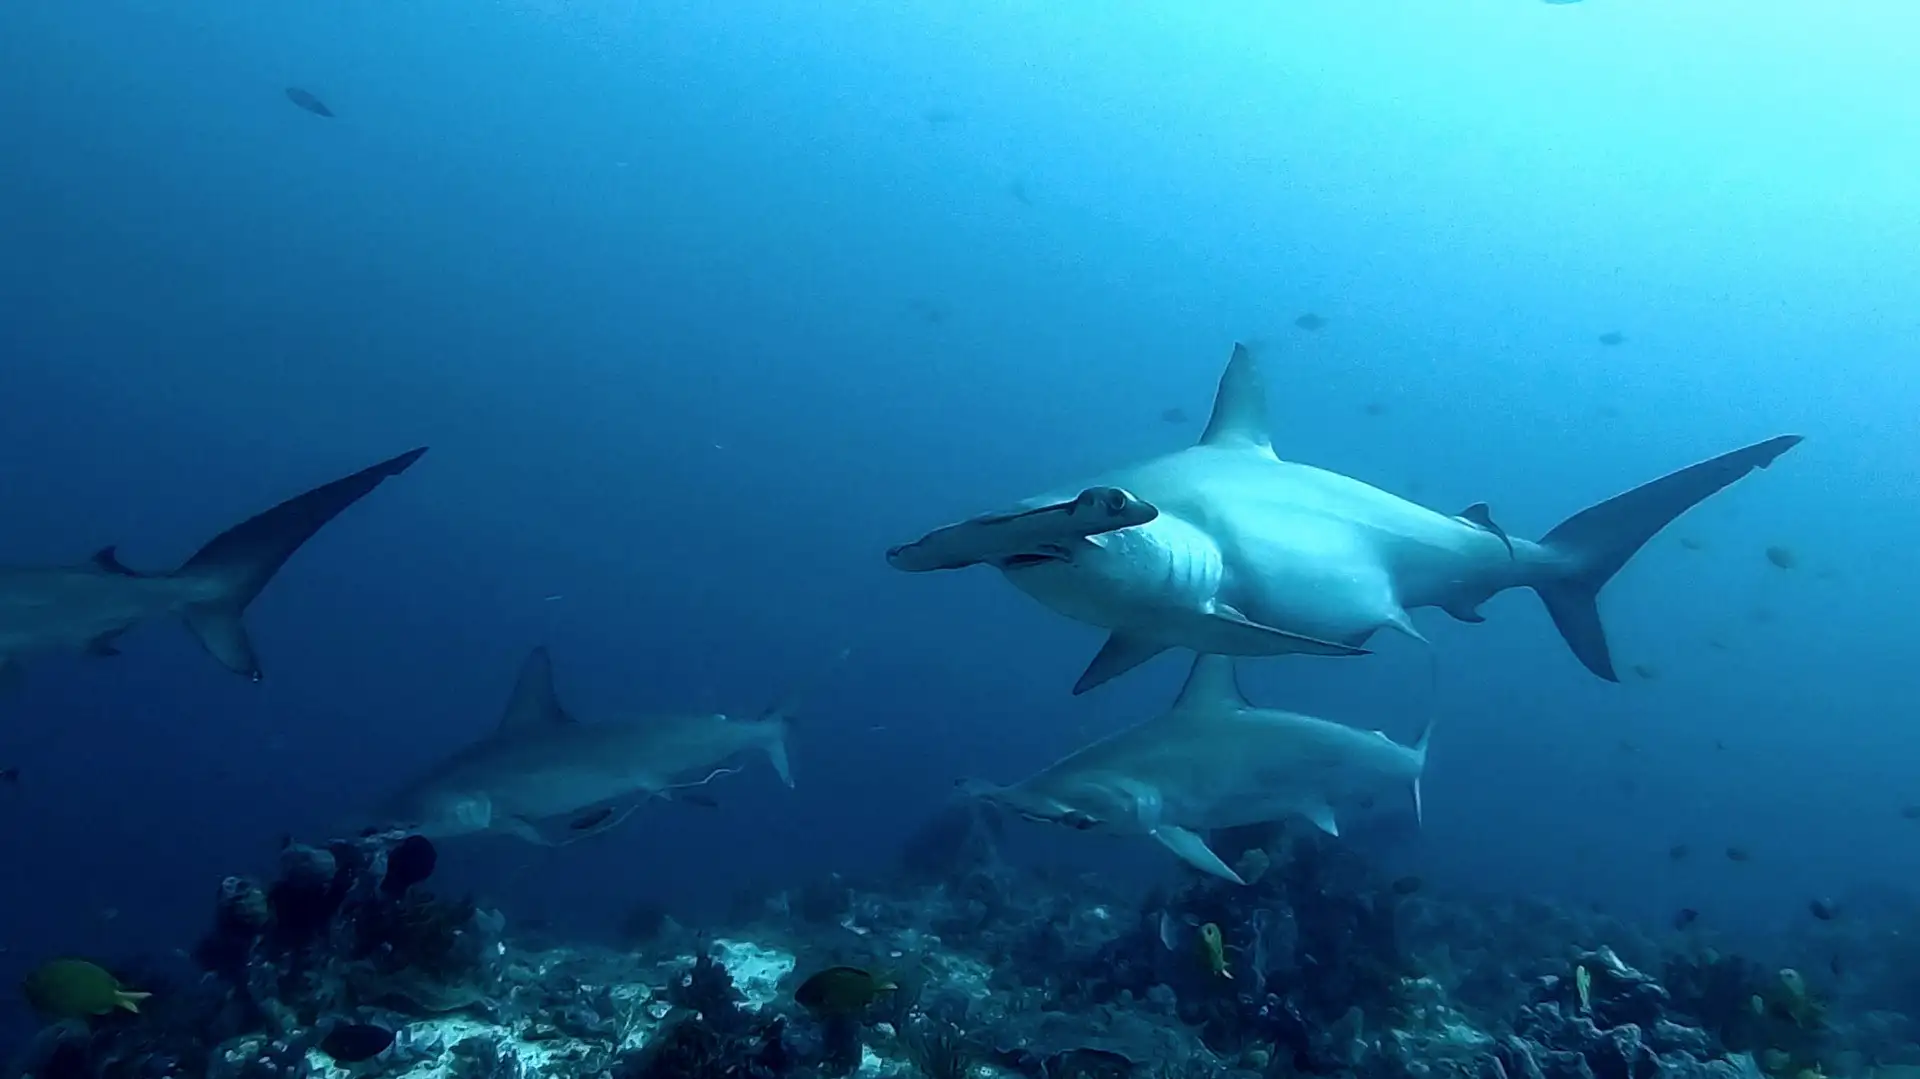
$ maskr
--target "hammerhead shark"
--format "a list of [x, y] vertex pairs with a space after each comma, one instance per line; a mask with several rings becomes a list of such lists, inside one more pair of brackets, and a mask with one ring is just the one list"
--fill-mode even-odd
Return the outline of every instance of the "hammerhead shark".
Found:
[[890, 565], [909, 573], [990, 564], [1016, 586], [1060, 614], [1111, 632], [1073, 689], [1083, 694], [1173, 647], [1226, 655], [1363, 655], [1373, 634], [1388, 628], [1424, 641], [1408, 610], [1436, 606], [1462, 622], [1484, 622], [1478, 608], [1494, 594], [1517, 586], [1535, 589], [1572, 653], [1596, 676], [1618, 682], [1597, 606], [1599, 591], [1644, 544], [1686, 510], [1800, 443], [1801, 435], [1782, 435], [1697, 463], [1577, 513], [1536, 541], [1509, 536], [1482, 502], [1448, 516], [1346, 476], [1278, 458], [1269, 440], [1266, 395], [1253, 354], [1237, 343], [1220, 382], [1209, 423], [1197, 444], [928, 534], [887, 552]]
[[1384, 734], [1291, 712], [1256, 708], [1241, 694], [1232, 657], [1201, 654], [1171, 710], [1085, 747], [1023, 781], [1004, 787], [964, 780], [962, 790], [1030, 819], [1091, 832], [1151, 837], [1196, 869], [1236, 883], [1246, 882], [1205, 843], [1205, 831], [1304, 817], [1330, 835], [1339, 835], [1334, 805], [1400, 785], [1410, 788], [1415, 816], [1422, 814], [1421, 784], [1431, 733], [1430, 721], [1412, 745], [1400, 745]]
[[[545, 846], [558, 846], [613, 829], [646, 800], [679, 798], [739, 769], [728, 764], [747, 750], [764, 754], [785, 785], [793, 787], [787, 747], [794, 696], [749, 721], [718, 714], [664, 715], [589, 723], [577, 722], [557, 700], [549, 652], [541, 646], [527, 656], [504, 714], [493, 732], [449, 757], [389, 797], [375, 813], [378, 828], [415, 832], [433, 840], [493, 831]], [[547, 822], [571, 817], [558, 829]]]
[[0, 568], [0, 677], [16, 677], [23, 657], [57, 651], [81, 652], [95, 656], [117, 656], [120, 636], [140, 624], [165, 615], [179, 616], [209, 654], [230, 670], [258, 683], [264, 676], [241, 617], [247, 606], [259, 595], [283, 564], [327, 523], [387, 479], [407, 470], [426, 450], [420, 447], [297, 496], [220, 533], [172, 573], [143, 573], [125, 566], [112, 546], [101, 549], [87, 563], [60, 566]]

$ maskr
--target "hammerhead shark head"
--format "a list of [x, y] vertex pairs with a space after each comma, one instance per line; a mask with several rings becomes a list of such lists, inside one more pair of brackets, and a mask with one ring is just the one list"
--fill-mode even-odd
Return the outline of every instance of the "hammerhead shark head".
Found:
[[1410, 788], [1416, 816], [1422, 813], [1420, 783], [1427, 761], [1431, 722], [1411, 746], [1398, 744], [1384, 734], [1290, 712], [1256, 708], [1241, 694], [1231, 656], [1199, 655], [1172, 710], [1084, 747], [1025, 780], [1002, 788], [967, 780], [962, 790], [1032, 820], [1101, 833], [1151, 837], [1194, 868], [1236, 883], [1246, 882], [1205, 843], [1205, 831], [1304, 817], [1330, 835], [1339, 835], [1334, 804], [1400, 785]]
[[887, 552], [890, 564], [908, 573], [990, 564], [1020, 589], [1059, 613], [1111, 632], [1073, 690], [1083, 694], [1174, 646], [1223, 655], [1362, 655], [1375, 632], [1389, 628], [1422, 640], [1408, 610], [1434, 606], [1463, 622], [1483, 622], [1478, 608], [1494, 594], [1517, 586], [1534, 588], [1572, 652], [1595, 676], [1618, 682], [1597, 608], [1599, 591], [1643, 545], [1683, 512], [1803, 441], [1797, 434], [1775, 437], [1688, 467], [1581, 511], [1535, 541], [1509, 536], [1482, 502], [1451, 515], [1436, 512], [1349, 477], [1277, 457], [1269, 440], [1266, 395], [1254, 357], [1237, 343], [1219, 386], [1209, 423], [1197, 444], [931, 533]]
[[97, 656], [118, 655], [118, 638], [137, 625], [165, 615], [180, 616], [208, 653], [230, 670], [258, 683], [263, 674], [242, 620], [243, 611], [259, 595], [282, 565], [326, 524], [386, 480], [408, 469], [427, 450], [418, 448], [296, 496], [217, 535], [174, 572], [143, 574], [124, 565], [111, 545], [79, 565], [0, 568], [0, 677], [16, 676], [23, 656], [71, 650]]
[[[764, 754], [785, 785], [792, 787], [787, 745], [793, 696], [752, 721], [717, 714], [662, 715], [592, 723], [577, 722], [561, 705], [555, 692], [550, 654], [541, 646], [526, 657], [505, 712], [493, 732], [441, 762], [388, 798], [374, 815], [380, 828], [416, 832], [432, 840], [493, 831], [545, 846], [556, 846], [610, 830], [647, 799], [672, 799], [739, 770], [727, 764], [746, 750]], [[574, 818], [559, 830], [542, 825], [561, 816]]]

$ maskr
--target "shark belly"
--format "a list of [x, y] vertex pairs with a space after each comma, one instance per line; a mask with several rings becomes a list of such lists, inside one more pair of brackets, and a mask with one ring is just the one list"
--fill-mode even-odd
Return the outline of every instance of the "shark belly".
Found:
[[1406, 611], [1423, 606], [1440, 606], [1471, 622], [1474, 609], [1493, 593], [1524, 582], [1539, 548], [1522, 541], [1517, 543], [1337, 473], [1292, 463], [1252, 458], [1218, 479], [1211, 522], [1227, 553], [1227, 580], [1222, 596], [1254, 620], [1286, 631], [1359, 645], [1383, 627], [1417, 636]]

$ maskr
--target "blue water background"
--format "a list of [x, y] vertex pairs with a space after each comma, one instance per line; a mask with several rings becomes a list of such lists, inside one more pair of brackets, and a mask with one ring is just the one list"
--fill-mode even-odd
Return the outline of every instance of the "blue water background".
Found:
[[[169, 625], [130, 636], [119, 659], [42, 659], [0, 707], [0, 756], [23, 776], [0, 794], [0, 984], [52, 952], [116, 955], [188, 945], [222, 875], [269, 869], [281, 833], [314, 837], [494, 721], [525, 649], [550, 644], [568, 705], [589, 720], [633, 710], [757, 710], [847, 644], [855, 657], [811, 702], [794, 743], [795, 792], [756, 765], [721, 789], [723, 808], [652, 807], [610, 838], [554, 854], [497, 839], [446, 845], [443, 878], [582, 933], [605, 932], [640, 899], [701, 917], [747, 886], [887, 868], [900, 838], [966, 774], [1008, 779], [1168, 702], [1186, 661], [1172, 656], [1082, 699], [1067, 693], [1100, 634], [1045, 612], [986, 571], [913, 577], [888, 569], [881, 552], [934, 526], [1195, 437], [1232, 341], [1252, 341], [1267, 367], [1277, 449], [1450, 511], [1482, 499], [1518, 535], [1684, 464], [1780, 432], [1808, 434], [1805, 446], [1697, 510], [1635, 560], [1603, 600], [1617, 658], [1659, 674], [1606, 685], [1576, 665], [1530, 594], [1499, 596], [1478, 628], [1419, 613], [1443, 661], [1436, 695], [1420, 648], [1396, 637], [1365, 662], [1283, 659], [1246, 664], [1254, 697], [1406, 736], [1438, 708], [1424, 835], [1402, 858], [1439, 885], [1600, 903], [1653, 918], [1682, 903], [1757, 929], [1792, 916], [1806, 897], [1913, 878], [1920, 666], [1911, 661], [1920, 195], [1914, 13], [1891, 2], [1821, 8], [1460, 0], [1446, 4], [878, 2], [93, 2], [0, 5], [0, 550], [10, 562], [76, 562], [110, 542], [135, 566], [170, 568], [216, 531], [294, 492], [420, 443], [433, 452], [321, 533], [249, 612], [268, 680], [237, 680]], [[1017, 829], [1020, 856], [1149, 877], [1172, 872], [1161, 851]], [[339, 113], [329, 122], [292, 107], [282, 88], [305, 86]], [[1791, 546], [1798, 568], [1772, 567], [1767, 545]]]

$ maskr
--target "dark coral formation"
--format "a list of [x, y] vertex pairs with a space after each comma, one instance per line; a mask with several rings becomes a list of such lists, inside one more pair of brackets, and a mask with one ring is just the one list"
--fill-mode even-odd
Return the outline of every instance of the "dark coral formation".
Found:
[[[426, 890], [431, 848], [393, 836], [287, 849], [270, 884], [232, 877], [219, 886], [212, 928], [194, 953], [199, 971], [124, 970], [153, 995], [145, 1012], [49, 1028], [13, 1073], [60, 1079], [191, 1077], [299, 1079], [334, 1066], [320, 1047], [347, 1025], [396, 1035], [350, 1069], [354, 1078], [530, 1079], [533, 1075], [630, 1079], [731, 1079], [897, 1074], [1088, 1079], [1189, 1076], [1523, 1079], [1807, 1079], [1920, 1060], [1910, 1020], [1834, 999], [1835, 978], [1812, 985], [1795, 968], [1709, 949], [1698, 933], [1655, 939], [1626, 924], [1539, 904], [1437, 897], [1409, 878], [1386, 880], [1349, 846], [1308, 829], [1266, 829], [1218, 838], [1249, 886], [1190, 876], [1177, 888], [1131, 897], [1094, 880], [1045, 877], [1007, 867], [997, 855], [998, 830], [973, 815], [949, 815], [914, 836], [902, 880], [886, 888], [835, 877], [755, 900], [726, 934], [701, 938], [656, 911], [615, 951], [506, 938], [502, 917]], [[841, 964], [886, 971], [893, 988], [853, 1014], [811, 1014], [792, 999], [808, 972]], [[1893, 953], [1870, 984], [1904, 986]]]

